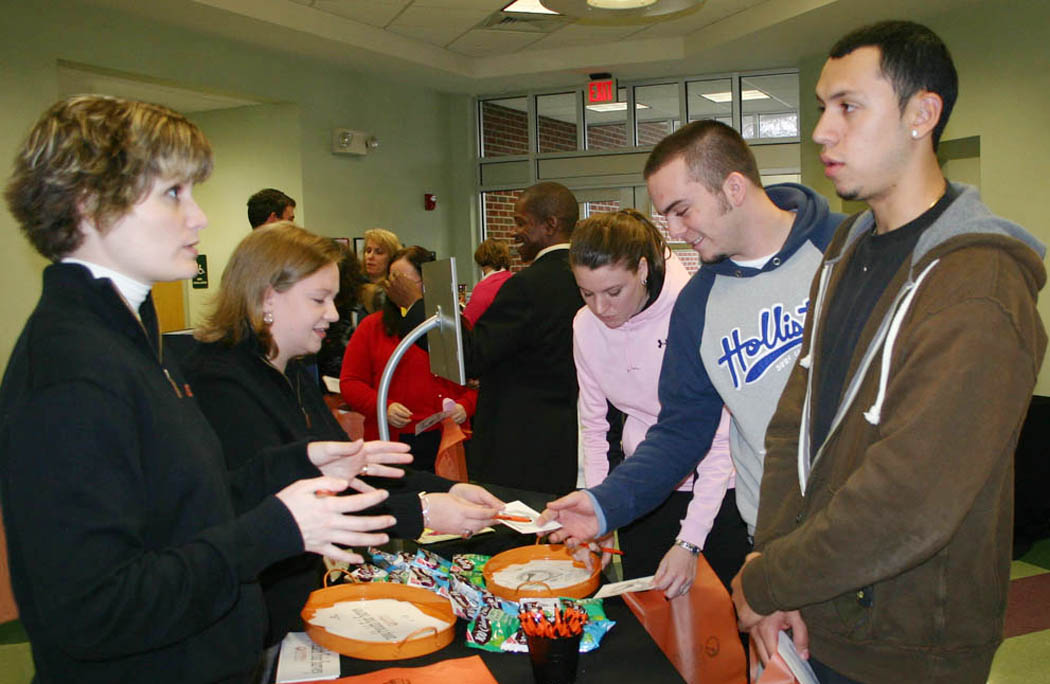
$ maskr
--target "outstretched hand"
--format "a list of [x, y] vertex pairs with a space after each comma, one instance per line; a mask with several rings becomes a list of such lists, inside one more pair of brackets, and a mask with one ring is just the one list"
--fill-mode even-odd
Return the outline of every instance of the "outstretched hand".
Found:
[[447, 534], [458, 534], [469, 536], [494, 523], [494, 517], [502, 509], [501, 505], [480, 505], [451, 493], [426, 493], [429, 506], [429, 527], [436, 532]]
[[326, 476], [350, 480], [360, 475], [397, 478], [404, 476], [404, 471], [384, 464], [407, 464], [413, 460], [408, 444], [375, 440], [366, 442], [360, 439], [352, 442], [312, 442], [307, 446], [308, 459]]
[[385, 544], [389, 539], [388, 534], [371, 532], [392, 526], [396, 521], [392, 515], [368, 516], [346, 515], [374, 506], [387, 498], [388, 494], [385, 490], [374, 489], [366, 493], [343, 496], [329, 495], [345, 490], [349, 483], [344, 479], [326, 476], [298, 481], [281, 490], [276, 495], [288, 509], [294, 518], [302, 537], [305, 550], [350, 563], [363, 563], [363, 558], [359, 555], [340, 548], [335, 544], [346, 546], [368, 546]]
[[571, 544], [583, 544], [595, 538], [599, 533], [597, 516], [590, 496], [582, 491], [576, 491], [549, 503], [535, 523], [540, 526], [551, 520], [555, 520], [561, 524], [561, 528], [550, 533], [549, 538], [554, 542], [560, 542], [564, 541]]

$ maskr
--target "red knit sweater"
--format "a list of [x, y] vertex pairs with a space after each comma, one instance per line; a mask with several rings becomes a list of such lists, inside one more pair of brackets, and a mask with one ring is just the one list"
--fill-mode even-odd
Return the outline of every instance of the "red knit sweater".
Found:
[[[340, 377], [340, 387], [343, 398], [353, 410], [365, 415], [364, 436], [365, 440], [378, 439], [378, 428], [376, 418], [376, 403], [380, 378], [387, 362], [400, 340], [398, 336], [388, 336], [383, 329], [381, 311], [363, 318], [351, 338], [345, 351]], [[393, 376], [388, 395], [388, 403], [399, 402], [412, 411], [412, 422], [401, 428], [391, 426], [391, 436], [414, 433], [417, 422], [441, 410], [443, 397], [449, 397], [464, 407], [468, 416], [474, 415], [477, 392], [430, 373], [428, 353], [413, 344], [402, 358]], [[438, 422], [431, 430], [441, 428]]]

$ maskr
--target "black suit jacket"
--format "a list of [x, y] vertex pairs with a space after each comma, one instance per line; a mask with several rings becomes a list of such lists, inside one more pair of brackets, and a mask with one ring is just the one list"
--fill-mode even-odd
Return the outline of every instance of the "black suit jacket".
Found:
[[467, 376], [480, 378], [480, 387], [469, 464], [470, 479], [560, 495], [575, 489], [578, 465], [577, 446], [577, 381], [572, 348], [572, 321], [583, 302], [568, 263], [568, 249], [558, 249], [544, 255], [504, 283], [493, 302], [471, 331], [464, 331], [464, 351]]

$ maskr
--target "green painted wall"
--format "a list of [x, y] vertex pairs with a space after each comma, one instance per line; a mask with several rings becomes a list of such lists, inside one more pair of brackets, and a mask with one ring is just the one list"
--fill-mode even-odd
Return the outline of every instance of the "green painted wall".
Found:
[[[973, 5], [969, 11], [947, 14], [927, 23], [948, 44], [960, 76], [960, 95], [944, 135], [946, 140], [980, 135], [980, 185], [983, 199], [994, 212], [1021, 224], [1045, 243], [1050, 245], [1050, 218], [1040, 198], [1046, 194], [1048, 165], [1050, 161], [1050, 127], [1047, 113], [1050, 109], [1050, 71], [1041, 66], [1047, 59], [1047, 42], [1050, 37], [1050, 3], [1040, 0], [1018, 0], [1006, 2], [987, 1]], [[800, 64], [801, 120], [806, 135], [812, 132], [817, 116], [813, 90], [825, 57], [817, 56]], [[808, 140], [802, 150], [803, 182], [834, 199], [834, 189], [824, 177], [817, 146]], [[1050, 396], [1050, 363], [1044, 362], [1035, 393]], [[1039, 307], [1045, 325], [1050, 329], [1050, 292], [1045, 287], [1040, 296]], [[829, 37], [828, 49], [836, 37]]]
[[[62, 60], [131, 73], [187, 87], [250, 97], [297, 107], [298, 126], [286, 134], [294, 143], [288, 165], [301, 169], [296, 198], [308, 229], [333, 236], [359, 236], [367, 227], [382, 226], [396, 231], [406, 243], [416, 243], [469, 262], [472, 251], [471, 222], [473, 191], [469, 136], [469, 98], [381, 80], [310, 59], [293, 57], [230, 40], [154, 23], [144, 18], [70, 0], [4, 3], [5, 33], [15, 38], [0, 43], [0, 104], [4, 125], [0, 127], [0, 155], [5, 181], [13, 155], [31, 124], [57, 97], [56, 64]], [[33, 253], [6, 210], [0, 212], [0, 249], [6, 267], [0, 273], [0, 317], [6, 324], [0, 332], [0, 363], [5, 363], [21, 325], [36, 301], [43, 260]], [[330, 154], [331, 129], [338, 127], [367, 131], [379, 137], [382, 146], [364, 158]], [[203, 188], [205, 211], [214, 216], [243, 214], [246, 196], [227, 197]], [[436, 212], [423, 210], [423, 193], [437, 193], [439, 202]], [[217, 144], [221, 153], [250, 143], [228, 139]], [[219, 115], [206, 114], [198, 117], [206, 129]], [[222, 270], [212, 266], [211, 279], [216, 283]], [[288, 140], [280, 140], [274, 149], [287, 150]]]

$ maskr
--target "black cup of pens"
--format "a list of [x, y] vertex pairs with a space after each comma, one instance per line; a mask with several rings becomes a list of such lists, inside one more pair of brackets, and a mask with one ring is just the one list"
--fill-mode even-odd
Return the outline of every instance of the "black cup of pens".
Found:
[[578, 654], [584, 625], [587, 619], [585, 611], [578, 607], [561, 605], [552, 617], [539, 609], [523, 610], [518, 616], [526, 636], [535, 684], [574, 684], [578, 667]]

